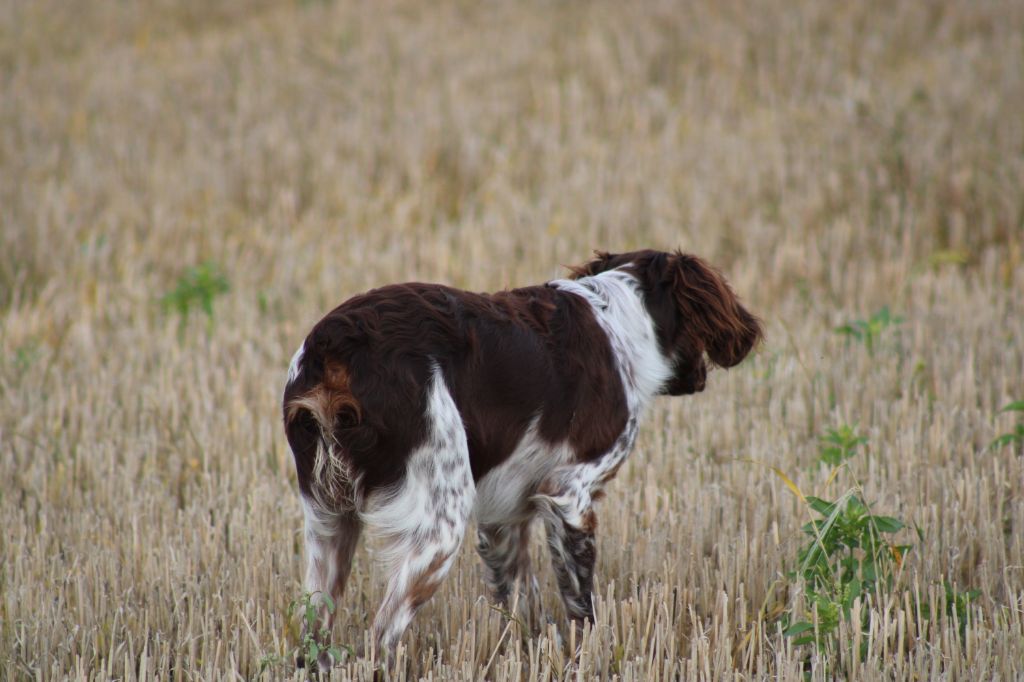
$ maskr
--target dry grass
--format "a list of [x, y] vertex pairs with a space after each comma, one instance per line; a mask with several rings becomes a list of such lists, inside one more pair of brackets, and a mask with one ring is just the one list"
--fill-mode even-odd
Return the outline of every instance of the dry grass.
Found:
[[[286, 609], [301, 592], [300, 509], [277, 406], [288, 357], [319, 315], [351, 294], [381, 283], [422, 278], [484, 291], [551, 278], [595, 248], [682, 247], [718, 263], [769, 328], [769, 343], [741, 368], [712, 375], [706, 394], [656, 403], [634, 454], [600, 509], [597, 623], [575, 662], [553, 634], [524, 639], [487, 606], [478, 565], [468, 545], [444, 588], [413, 623], [398, 677], [442, 679], [800, 679], [807, 664], [812, 679], [1014, 679], [1024, 675], [1024, 469], [1020, 452], [985, 450], [990, 439], [1014, 426], [997, 408], [1024, 395], [1024, 9], [1022, 2], [911, 2], [473, 3], [225, 2], [8, 0], [0, 4], [0, 647], [0, 679], [253, 678], [266, 654], [286, 654], [296, 637]], [[871, 609], [868, 656], [818, 655], [782, 636], [776, 616], [801, 604], [800, 586], [788, 584], [807, 511], [767, 468], [744, 463], [747, 457], [784, 470], [805, 491], [836, 495], [858, 477], [876, 511], [915, 521], [924, 532], [902, 569], [901, 589]], [[232, 290], [216, 300], [211, 323], [196, 313], [182, 325], [158, 304], [186, 267], [208, 260], [221, 264]], [[366, 553], [359, 554], [336, 639], [359, 642], [383, 590]], [[819, 434], [841, 422], [859, 423], [871, 446], [827, 487], [828, 468], [816, 466]], [[832, 331], [887, 304], [907, 319], [871, 355]], [[915, 617], [915, 602], [938, 604], [943, 580], [981, 590], [962, 639], [953, 621]], [[537, 547], [551, 617], [562, 623], [547, 563]], [[366, 677], [367, 664], [354, 662], [336, 675]], [[296, 674], [280, 663], [266, 677]]]

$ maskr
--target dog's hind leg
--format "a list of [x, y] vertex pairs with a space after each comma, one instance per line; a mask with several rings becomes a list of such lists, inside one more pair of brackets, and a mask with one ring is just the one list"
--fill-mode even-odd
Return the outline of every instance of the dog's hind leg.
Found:
[[320, 670], [330, 669], [336, 661], [327, 649], [330, 642], [334, 620], [350, 573], [353, 556], [361, 533], [362, 522], [354, 511], [325, 511], [314, 502], [303, 496], [302, 500], [305, 517], [305, 541], [307, 564], [304, 588], [317, 615], [314, 623], [302, 617], [302, 640], [311, 635], [323, 650], [315, 663]]
[[[340, 457], [331, 439], [324, 435], [324, 428], [316, 417], [315, 401], [305, 398], [288, 397], [285, 404], [285, 422], [286, 434], [295, 459], [304, 519], [304, 539], [306, 558], [305, 590], [316, 615], [310, 619], [303, 611], [301, 636], [304, 643], [310, 636], [323, 650], [327, 647], [335, 615], [349, 575], [353, 556], [363, 525], [353, 506], [352, 482], [346, 477], [336, 475], [334, 468], [327, 469], [330, 475], [317, 477], [317, 463]], [[335, 662], [325, 650], [316, 660], [307, 662], [320, 668], [329, 667]], [[300, 654], [297, 662], [301, 667], [307, 663]], [[296, 369], [289, 372], [294, 377]]]
[[374, 641], [383, 660], [390, 657], [417, 610], [432, 596], [455, 561], [474, 502], [475, 488], [470, 467], [467, 440], [461, 417], [439, 371], [435, 368], [433, 377], [427, 389], [427, 435], [424, 443], [415, 450], [408, 460], [405, 477], [393, 488], [370, 496], [363, 518], [369, 532], [383, 540], [382, 556], [389, 578], [385, 596], [373, 624]]

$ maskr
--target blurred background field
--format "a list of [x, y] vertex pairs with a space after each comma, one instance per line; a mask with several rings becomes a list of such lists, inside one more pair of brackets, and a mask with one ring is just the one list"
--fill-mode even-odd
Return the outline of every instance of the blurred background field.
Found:
[[[354, 293], [389, 282], [424, 279], [481, 291], [541, 282], [588, 258], [592, 249], [683, 248], [716, 263], [766, 324], [769, 339], [756, 356], [734, 370], [715, 372], [699, 397], [656, 402], [633, 455], [600, 508], [597, 619], [575, 660], [554, 634], [564, 619], [544, 553], [534, 547], [552, 626], [533, 639], [489, 609], [471, 541], [444, 587], [408, 631], [396, 678], [467, 679], [1016, 679], [1024, 674], [1024, 470], [1021, 440], [995, 438], [1020, 431], [1021, 413], [999, 409], [1024, 395], [1024, 2], [933, 2], [411, 2], [121, 1], [5, 0], [0, 5], [0, 645], [2, 679], [272, 679], [298, 675], [289, 663], [298, 627], [287, 606], [301, 595], [301, 514], [277, 406], [288, 359], [319, 315]], [[901, 518], [893, 587], [855, 601], [852, 615], [816, 648], [782, 632], [808, 615], [807, 585], [794, 575], [810, 512], [773, 467], [803, 493], [834, 500], [853, 487], [876, 514]], [[383, 591], [368, 554], [360, 552], [335, 634], [338, 643], [359, 643]], [[823, 436], [846, 425], [866, 439], [838, 471], [822, 460]], [[340, 679], [368, 677], [370, 664], [356, 660], [333, 672]]]

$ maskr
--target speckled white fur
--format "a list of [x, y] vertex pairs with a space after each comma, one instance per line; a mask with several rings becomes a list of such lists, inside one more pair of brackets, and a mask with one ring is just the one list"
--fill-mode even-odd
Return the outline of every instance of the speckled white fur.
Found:
[[385, 543], [380, 555], [390, 577], [386, 595], [374, 622], [376, 638], [386, 653], [396, 645], [423, 598], [437, 587], [453, 563], [473, 507], [475, 488], [470, 468], [468, 445], [460, 414], [439, 369], [435, 367], [427, 404], [428, 438], [409, 458], [405, 476], [395, 489], [380, 492], [369, 498], [361, 517], [371, 534], [381, 537]]

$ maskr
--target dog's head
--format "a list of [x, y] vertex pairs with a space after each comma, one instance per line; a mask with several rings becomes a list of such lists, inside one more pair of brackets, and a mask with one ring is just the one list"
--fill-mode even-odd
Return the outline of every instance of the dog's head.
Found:
[[759, 320], [743, 307], [721, 274], [697, 257], [679, 252], [670, 253], [647, 250], [620, 254], [597, 252], [595, 260], [572, 270], [574, 278], [590, 276], [614, 269], [622, 269], [635, 276], [644, 291], [645, 305], [655, 324], [662, 353], [671, 361], [676, 371], [664, 388], [664, 392], [671, 395], [691, 394], [704, 389], [707, 371], [705, 356], [715, 365], [727, 368], [740, 363], [764, 335]]

